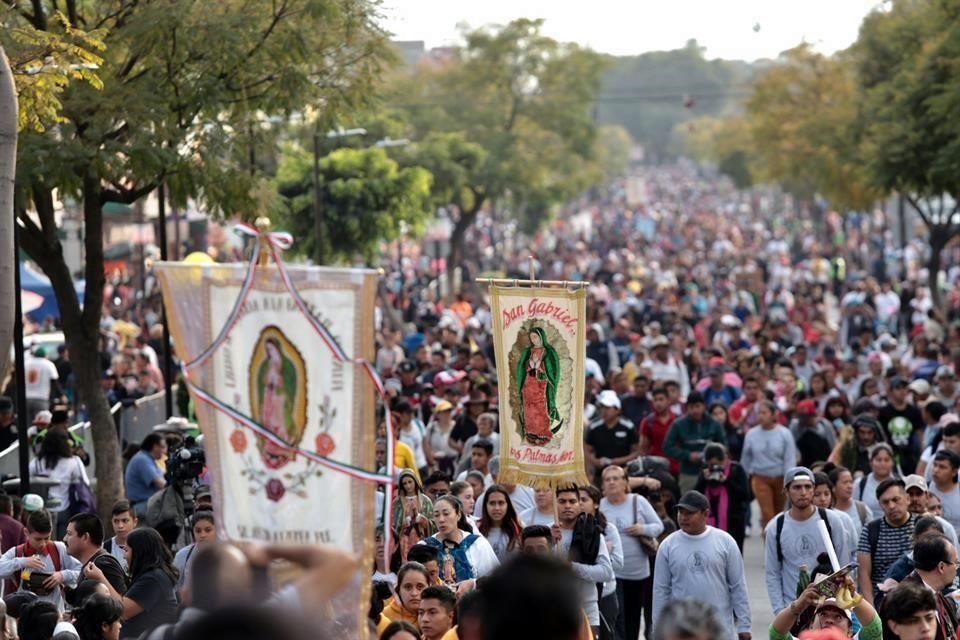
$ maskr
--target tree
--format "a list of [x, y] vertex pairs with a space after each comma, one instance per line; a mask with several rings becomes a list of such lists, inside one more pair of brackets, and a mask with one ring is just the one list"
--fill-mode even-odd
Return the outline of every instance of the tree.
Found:
[[910, 0], [893, 2], [886, 11], [875, 11], [864, 20], [858, 40], [854, 47], [864, 108], [865, 144], [869, 150], [869, 169], [876, 180], [886, 188], [900, 192], [927, 227], [930, 247], [928, 283], [933, 301], [939, 307], [942, 298], [938, 283], [941, 255], [947, 244], [960, 235], [960, 129], [954, 119], [960, 106], [960, 2], [953, 0], [933, 3]]
[[780, 184], [800, 199], [809, 200], [816, 194], [823, 195], [833, 206], [844, 209], [865, 209], [871, 207], [882, 194], [868, 174], [859, 139], [862, 120], [859, 107], [855, 69], [850, 57], [841, 54], [831, 57], [816, 53], [806, 44], [784, 52], [780, 62], [758, 77], [746, 102], [747, 121], [753, 156], [753, 167], [759, 179]]
[[[183, 0], [155, 3], [106, 0], [95, 2], [35, 0], [28, 6], [16, 3], [4, 14], [12, 29], [33, 29], [56, 43], [70, 39], [70, 30], [102, 31], [104, 48], [98, 74], [104, 85], [99, 91], [85, 83], [69, 83], [60, 94], [59, 123], [45, 132], [26, 131], [21, 137], [17, 183], [17, 214], [23, 229], [21, 245], [51, 280], [60, 307], [61, 318], [76, 377], [78, 395], [90, 414], [97, 463], [98, 501], [105, 514], [122, 492], [121, 459], [115, 428], [100, 386], [98, 343], [104, 277], [102, 207], [108, 203], [133, 203], [165, 182], [174, 205], [184, 205], [189, 197], [199, 198], [212, 212], [249, 210], [254, 182], [247, 154], [261, 115], [299, 110], [312, 103], [332, 113], [362, 103], [383, 65], [391, 58], [384, 35], [375, 23], [374, 7], [362, 0], [278, 0], [269, 3], [234, 0], [206, 3]], [[66, 193], [82, 204], [86, 291], [82, 305], [76, 296], [57, 233], [54, 202]], [[22, 41], [3, 40], [14, 60], [24, 48]], [[51, 18], [58, 6], [66, 6], [66, 26]]]
[[0, 47], [0, 380], [4, 377], [7, 370], [10, 348], [12, 343], [15, 317], [15, 271], [17, 265], [14, 243], [14, 200], [18, 121], [18, 109], [16, 91], [11, 68], [1, 45]]
[[[334, 151], [320, 161], [321, 187], [321, 202], [320, 211], [326, 231], [323, 256], [349, 261], [358, 253], [371, 263], [382, 240], [390, 241], [398, 237], [403, 227], [415, 235], [420, 233], [433, 210], [430, 204], [431, 174], [421, 167], [401, 167], [380, 148], [362, 149], [343, 148]], [[282, 200], [278, 206], [287, 228], [298, 240], [293, 250], [303, 255], [314, 255], [316, 238], [315, 227], [315, 197], [313, 175], [313, 154], [290, 144], [284, 151], [275, 181]]]
[[698, 161], [715, 165], [720, 172], [729, 177], [737, 188], [745, 189], [753, 185], [753, 173], [749, 165], [754, 161], [750, 138], [749, 124], [743, 116], [735, 116], [720, 118], [706, 116], [678, 124], [673, 133], [671, 146], [674, 152], [686, 155]]
[[633, 146], [633, 140], [630, 134], [625, 128], [615, 125], [606, 125], [598, 128], [593, 153], [595, 161], [605, 180], [610, 181], [623, 175], [629, 165]]
[[682, 48], [670, 51], [649, 52], [636, 56], [610, 58], [602, 77], [602, 84], [596, 106], [596, 119], [599, 124], [613, 124], [623, 126], [644, 149], [645, 156], [653, 161], [663, 161], [676, 154], [677, 149], [671, 147], [671, 135], [678, 125], [703, 116], [721, 117], [737, 112], [755, 69], [752, 65], [740, 61], [706, 60], [704, 49], [693, 39]]
[[[542, 21], [521, 19], [499, 28], [470, 31], [465, 34], [466, 44], [453, 61], [416, 68], [413, 76], [396, 81], [391, 103], [404, 113], [416, 140], [425, 139], [429, 133], [461, 133], [462, 140], [433, 138], [435, 143], [459, 146], [469, 164], [461, 171], [439, 171], [429, 164], [422, 165], [433, 171], [441, 191], [447, 191], [454, 197], [455, 211], [448, 264], [448, 278], [461, 265], [466, 234], [484, 205], [493, 199], [519, 211], [536, 212], [537, 224], [551, 211], [549, 205], [564, 201], [595, 181], [599, 174], [592, 160], [595, 129], [590, 111], [599, 86], [602, 58], [595, 53], [550, 39], [542, 34]], [[454, 179], [445, 186], [444, 175]]]

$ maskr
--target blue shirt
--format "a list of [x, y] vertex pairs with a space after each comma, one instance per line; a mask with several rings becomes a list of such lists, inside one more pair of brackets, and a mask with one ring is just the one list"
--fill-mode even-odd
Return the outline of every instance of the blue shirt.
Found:
[[134, 504], [148, 500], [157, 490], [153, 483], [155, 479], [163, 475], [156, 461], [149, 452], [141, 450], [129, 461], [125, 474], [125, 481], [127, 498]]

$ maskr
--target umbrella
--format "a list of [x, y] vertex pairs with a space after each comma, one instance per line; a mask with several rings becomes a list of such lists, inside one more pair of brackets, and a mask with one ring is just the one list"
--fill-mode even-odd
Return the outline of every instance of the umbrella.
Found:
[[21, 310], [23, 314], [27, 314], [40, 308], [44, 303], [44, 297], [37, 293], [26, 290], [21, 290]]

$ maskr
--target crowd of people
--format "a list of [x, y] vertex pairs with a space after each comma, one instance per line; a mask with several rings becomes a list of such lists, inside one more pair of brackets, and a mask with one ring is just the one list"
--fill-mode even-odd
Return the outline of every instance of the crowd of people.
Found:
[[[522, 637], [612, 640], [751, 637], [753, 618], [748, 593], [765, 588], [773, 616], [770, 638], [817, 637], [955, 638], [960, 451], [960, 281], [953, 249], [946, 252], [945, 310], [932, 305], [918, 240], [896, 254], [883, 215], [781, 214], [793, 204], [775, 191], [738, 192], [725, 181], [687, 165], [639, 169], [631, 179], [585, 195], [520, 249], [485, 217], [471, 231], [458, 284], [438, 275], [442, 265], [409, 245], [387, 277], [377, 314], [375, 366], [384, 381], [395, 439], [396, 489], [378, 492], [378, 528], [369, 614], [370, 631], [383, 640], [435, 640]], [[356, 566], [356, 559], [328, 548], [255, 547], [217, 542], [213, 513], [199, 508], [191, 522], [194, 544], [171, 551], [172, 540], [144, 524], [148, 499], [167, 485], [168, 442], [159, 435], [146, 438], [126, 466], [127, 501], [114, 506], [111, 540], [95, 516], [71, 511], [72, 490], [44, 504], [0, 498], [0, 577], [9, 578], [7, 612], [28, 640], [53, 637], [55, 624], [69, 619], [78, 638], [193, 637], [219, 627], [249, 638], [277, 609], [245, 606], [255, 598], [317, 612]], [[471, 276], [500, 269], [505, 277], [526, 278], [531, 251], [537, 280], [588, 280], [583, 444], [590, 484], [547, 490], [500, 481], [498, 395], [503, 371], [493, 357], [491, 308]], [[62, 488], [84, 483], [83, 446], [65, 435], [66, 417], [52, 400], [69, 393], [68, 357], [49, 367], [33, 354], [50, 379], [45, 401], [27, 405], [37, 425], [37, 473], [55, 477]], [[119, 400], [162, 387], [155, 318], [119, 342], [117, 313], [105, 309], [105, 389]], [[306, 567], [294, 597], [282, 590], [271, 598], [250, 574], [278, 557]], [[742, 552], [750, 538], [763, 546], [764, 584], [748, 584]], [[379, 411], [377, 465], [385, 466], [387, 428]], [[0, 440], [12, 422], [12, 403], [0, 399]], [[274, 632], [300, 633], [282, 616], [268, 619]], [[827, 594], [816, 585], [825, 576], [836, 588]], [[19, 536], [8, 546], [5, 517]]]

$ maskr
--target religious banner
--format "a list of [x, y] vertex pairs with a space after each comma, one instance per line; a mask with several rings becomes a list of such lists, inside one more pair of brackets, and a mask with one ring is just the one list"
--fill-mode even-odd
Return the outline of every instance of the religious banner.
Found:
[[491, 286], [489, 290], [493, 317], [493, 334], [499, 382], [500, 451], [499, 482], [537, 487], [552, 487], [587, 483], [583, 450], [583, 416], [585, 349], [585, 290], [581, 287], [573, 292], [565, 288]]
[[372, 270], [285, 266], [276, 258], [282, 234], [263, 234], [255, 237], [264, 259], [247, 265], [163, 263], [157, 265], [172, 336], [196, 410], [212, 481], [218, 529], [224, 539], [273, 543], [328, 544], [353, 551], [364, 561], [356, 579], [333, 603], [335, 637], [365, 638], [370, 566], [374, 553], [374, 483], [386, 480], [375, 473], [374, 388], [379, 383], [367, 361], [353, 359], [373, 356], [373, 315], [378, 273]]

